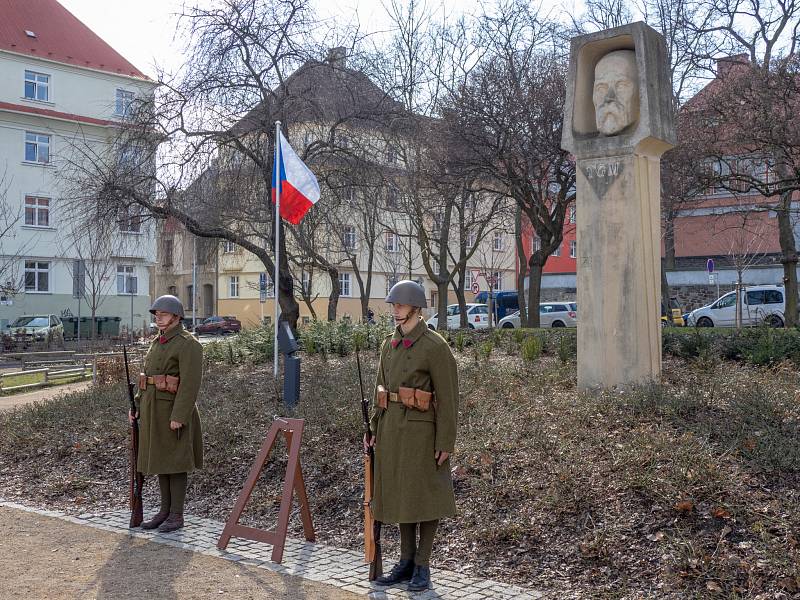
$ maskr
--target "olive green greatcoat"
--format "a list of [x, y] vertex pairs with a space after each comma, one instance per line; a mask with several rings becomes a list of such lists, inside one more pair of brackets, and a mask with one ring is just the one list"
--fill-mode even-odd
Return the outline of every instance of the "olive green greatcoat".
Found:
[[[428, 329], [421, 319], [406, 337], [399, 328], [382, 343], [376, 385], [381, 384], [390, 392], [397, 392], [399, 387], [410, 387], [436, 393], [436, 405], [425, 412], [404, 407], [401, 403], [389, 402], [387, 409], [380, 409], [374, 400], [370, 429], [376, 437], [375, 452], [373, 511], [376, 520], [386, 523], [413, 523], [455, 516], [455, 505], [449, 458], [439, 467], [435, 461], [435, 451], [453, 452], [456, 437], [458, 406], [458, 386], [457, 365], [446, 341], [438, 334]], [[408, 348], [403, 342], [404, 337], [411, 344]], [[390, 341], [399, 340], [395, 348]]]
[[[136, 397], [140, 416], [140, 433], [138, 455], [138, 470], [146, 474], [165, 474], [189, 472], [203, 467], [202, 433], [199, 413], [195, 405], [202, 378], [202, 346], [181, 324], [163, 335], [164, 343], [157, 337], [152, 343], [144, 360], [144, 371], [147, 376], [164, 374], [181, 377], [176, 395], [166, 391], [159, 391], [151, 384], [138, 392]], [[170, 420], [184, 424], [179, 434], [170, 428]]]

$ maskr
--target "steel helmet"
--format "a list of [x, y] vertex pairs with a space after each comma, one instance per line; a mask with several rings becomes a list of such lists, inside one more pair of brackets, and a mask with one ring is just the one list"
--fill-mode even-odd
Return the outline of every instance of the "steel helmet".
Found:
[[150, 313], [155, 314], [156, 311], [161, 311], [171, 313], [183, 318], [184, 316], [184, 308], [180, 300], [176, 296], [170, 295], [162, 295], [155, 300], [149, 310]]
[[427, 308], [427, 303], [425, 291], [422, 285], [412, 280], [403, 280], [396, 283], [390, 290], [385, 300], [388, 303], [404, 304], [422, 308]]

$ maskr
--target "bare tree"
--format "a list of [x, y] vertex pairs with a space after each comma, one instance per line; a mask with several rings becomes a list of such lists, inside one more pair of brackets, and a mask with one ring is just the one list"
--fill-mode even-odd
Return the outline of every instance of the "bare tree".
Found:
[[800, 4], [795, 0], [738, 0], [702, 3], [707, 16], [694, 30], [694, 34], [712, 37], [717, 48], [730, 57], [712, 62], [712, 57], [698, 52], [694, 59], [711, 70], [717, 68], [716, 77], [688, 108], [686, 118], [697, 142], [696, 155], [709, 157], [707, 177], [718, 185], [737, 193], [750, 193], [764, 196], [760, 209], [776, 211], [786, 288], [786, 326], [794, 326], [798, 320], [797, 250], [794, 236], [792, 198], [800, 188], [800, 125], [796, 117], [800, 105], [800, 64], [796, 53], [800, 30]]

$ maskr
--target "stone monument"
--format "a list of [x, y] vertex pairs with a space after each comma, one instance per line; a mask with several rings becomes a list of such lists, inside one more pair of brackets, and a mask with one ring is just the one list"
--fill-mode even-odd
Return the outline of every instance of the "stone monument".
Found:
[[577, 297], [579, 316], [578, 337], [578, 389], [605, 388], [659, 379], [661, 368], [660, 284], [660, 156], [675, 144], [675, 131], [667, 53], [663, 37], [644, 23], [638, 22], [572, 39], [562, 147], [574, 155], [577, 169]]

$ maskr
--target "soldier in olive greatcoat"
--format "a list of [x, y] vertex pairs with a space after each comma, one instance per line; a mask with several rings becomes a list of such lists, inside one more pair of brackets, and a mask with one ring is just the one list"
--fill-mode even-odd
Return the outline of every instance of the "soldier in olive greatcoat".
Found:
[[375, 519], [383, 523], [399, 523], [401, 543], [401, 559], [388, 574], [375, 580], [378, 585], [387, 585], [410, 580], [409, 591], [421, 591], [431, 586], [429, 562], [436, 530], [440, 519], [456, 515], [449, 456], [453, 453], [456, 435], [458, 407], [458, 383], [457, 366], [448, 344], [439, 334], [428, 329], [420, 311], [427, 306], [424, 288], [416, 282], [405, 280], [393, 286], [385, 301], [392, 304], [396, 328], [393, 334], [387, 337], [381, 348], [371, 423], [372, 438], [364, 442], [374, 446], [375, 456], [373, 501], [372, 508]]
[[196, 401], [202, 378], [202, 346], [182, 325], [183, 307], [179, 299], [168, 294], [156, 299], [150, 310], [154, 316], [160, 333], [153, 341], [145, 357], [144, 372], [139, 377], [139, 390], [136, 395], [140, 432], [137, 466], [141, 473], [158, 475], [161, 498], [160, 510], [153, 518], [140, 524], [142, 528], [170, 532], [183, 527], [183, 511], [189, 472], [203, 467], [202, 431]]

